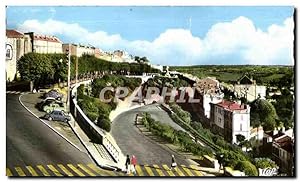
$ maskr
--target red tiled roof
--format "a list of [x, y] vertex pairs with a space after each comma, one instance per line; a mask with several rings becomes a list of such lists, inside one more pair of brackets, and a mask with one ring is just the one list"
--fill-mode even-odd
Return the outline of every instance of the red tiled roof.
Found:
[[244, 106], [237, 103], [226, 100], [221, 101], [223, 102], [217, 103], [217, 105], [225, 109], [232, 110], [243, 110], [246, 108], [242, 107]]
[[15, 30], [8, 30], [7, 28], [6, 32], [6, 36], [10, 38], [20, 38], [24, 36], [24, 34]]
[[53, 36], [38, 35], [34, 35], [34, 40], [39, 40], [51, 42], [56, 42], [60, 43], [61, 41], [57, 38]]

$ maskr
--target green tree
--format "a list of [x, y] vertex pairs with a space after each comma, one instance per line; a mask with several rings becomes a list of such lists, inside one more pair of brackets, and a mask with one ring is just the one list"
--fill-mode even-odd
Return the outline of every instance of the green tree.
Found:
[[251, 176], [258, 176], [258, 171], [256, 167], [251, 162], [247, 161], [239, 161], [235, 167], [235, 169], [242, 171], [244, 171], [246, 175]]
[[45, 54], [29, 53], [21, 57], [19, 61], [17, 63], [17, 69], [19, 72], [22, 80], [29, 81], [30, 81], [34, 88], [37, 88], [42, 85], [50, 82], [53, 80], [55, 72], [52, 61], [50, 56]]
[[251, 107], [250, 118], [255, 121], [252, 121], [252, 125], [254, 123], [261, 123], [264, 128], [264, 130], [268, 131], [269, 130], [273, 130], [276, 126], [276, 121], [278, 118], [276, 111], [274, 107], [271, 103], [266, 100], [262, 99], [255, 99], [250, 105]]
[[264, 169], [267, 168], [276, 168], [278, 167], [275, 162], [268, 158], [256, 158], [255, 161], [255, 166], [258, 168]]

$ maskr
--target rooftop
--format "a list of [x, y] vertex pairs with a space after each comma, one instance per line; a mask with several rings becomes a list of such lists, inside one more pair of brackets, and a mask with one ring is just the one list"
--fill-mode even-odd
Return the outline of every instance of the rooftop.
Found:
[[235, 102], [230, 101], [226, 100], [223, 100], [222, 102], [215, 104], [225, 109], [233, 111], [234, 110], [244, 110], [246, 109], [246, 105], [241, 104], [241, 105]]
[[274, 142], [278, 145], [283, 149], [290, 153], [294, 152], [293, 151], [293, 143], [292, 138], [286, 135], [283, 136], [275, 139]]
[[6, 36], [9, 38], [21, 38], [25, 35], [24, 34], [20, 32], [15, 30], [11, 30], [7, 29], [6, 32]]
[[40, 40], [44, 41], [53, 42], [61, 43], [61, 42], [57, 37], [53, 36], [39, 35], [34, 35], [34, 40]]

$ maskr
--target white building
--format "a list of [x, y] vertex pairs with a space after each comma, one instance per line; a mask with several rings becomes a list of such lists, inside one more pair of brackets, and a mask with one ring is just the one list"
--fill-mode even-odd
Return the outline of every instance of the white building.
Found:
[[68, 44], [63, 44], [62, 47], [63, 52], [66, 53], [68, 49], [69, 51], [71, 55], [71, 56], [75, 56], [80, 57], [85, 54], [90, 55], [91, 55], [95, 56], [96, 52], [96, 48], [92, 46], [90, 46], [79, 44], [72, 44], [66, 43]]
[[265, 98], [266, 96], [266, 86], [260, 86], [256, 84], [256, 81], [246, 75], [243, 75], [234, 86], [234, 90], [236, 93], [238, 97], [242, 97], [246, 98], [249, 102], [251, 102], [256, 99], [260, 97], [261, 98]]
[[219, 134], [224, 137], [224, 139], [232, 143], [238, 143], [237, 139], [237, 135], [243, 135], [247, 141], [250, 137], [250, 133], [251, 129], [250, 124], [250, 107], [247, 105], [241, 105], [235, 102], [227, 101], [228, 100], [223, 100], [222, 102], [214, 104], [215, 103], [211, 103], [211, 115], [210, 119], [211, 121], [211, 125], [215, 133]]
[[30, 38], [29, 36], [15, 30], [6, 30], [6, 60], [5, 64], [6, 68], [6, 81], [10, 82], [14, 80], [14, 79], [17, 75], [17, 61], [25, 54], [32, 51], [32, 47]]
[[32, 52], [39, 53], [46, 53], [44, 54], [53, 53], [62, 53], [62, 43], [58, 38], [54, 36], [42, 35], [38, 35], [32, 32], [28, 32], [30, 33], [25, 33], [25, 34], [30, 36], [32, 45]]

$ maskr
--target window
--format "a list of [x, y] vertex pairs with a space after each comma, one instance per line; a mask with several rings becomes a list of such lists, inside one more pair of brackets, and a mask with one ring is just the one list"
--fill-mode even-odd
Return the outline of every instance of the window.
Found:
[[242, 131], [242, 124], [240, 124], [240, 131]]
[[243, 115], [241, 115], [241, 121], [243, 121]]
[[221, 123], [221, 118], [217, 118], [219, 119], [219, 123]]

